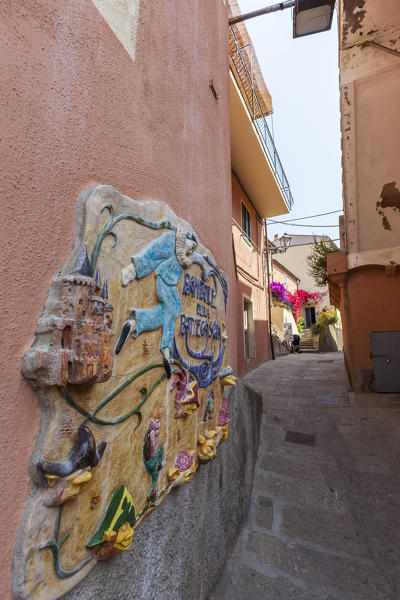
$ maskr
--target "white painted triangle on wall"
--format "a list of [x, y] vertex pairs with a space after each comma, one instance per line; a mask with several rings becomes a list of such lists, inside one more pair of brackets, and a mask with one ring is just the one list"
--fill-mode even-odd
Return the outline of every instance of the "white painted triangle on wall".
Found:
[[137, 33], [140, 0], [91, 0], [105, 20], [117, 38], [134, 61], [135, 57]]

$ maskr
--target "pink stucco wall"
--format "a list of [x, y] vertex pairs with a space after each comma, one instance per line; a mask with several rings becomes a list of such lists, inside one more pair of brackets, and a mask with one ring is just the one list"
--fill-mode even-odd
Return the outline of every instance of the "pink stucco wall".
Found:
[[[269, 339], [266, 283], [265, 260], [263, 252], [264, 245], [263, 225], [255, 209], [234, 173], [232, 173], [232, 214], [233, 220], [232, 225], [235, 255], [236, 275], [236, 296], [235, 300], [237, 307], [236, 331], [237, 339], [236, 343], [238, 372], [240, 377], [271, 358]], [[253, 358], [246, 358], [244, 337], [243, 306], [244, 297], [252, 302], [253, 308], [255, 343], [255, 354]], [[242, 221], [242, 203], [244, 203], [250, 214], [251, 232], [251, 247], [243, 238], [241, 229]]]
[[[141, 2], [135, 63], [130, 57], [90, 0], [75, 2], [40, 0], [1, 3], [0, 10], [3, 67], [0, 71], [1, 93], [3, 187], [1, 257], [1, 303], [5, 313], [1, 335], [2, 383], [0, 443], [2, 454], [0, 473], [0, 536], [3, 541], [0, 563], [0, 599], [10, 598], [10, 565], [15, 535], [31, 485], [27, 470], [28, 462], [38, 430], [40, 414], [38, 401], [20, 375], [19, 361], [32, 343], [37, 319], [41, 313], [50, 283], [64, 262], [72, 243], [76, 199], [84, 188], [95, 183], [110, 184], [124, 194], [137, 199], [153, 198], [166, 202], [181, 216], [192, 224], [203, 243], [213, 251], [216, 259], [232, 281], [235, 277], [231, 246], [231, 222], [227, 16], [223, 0]], [[228, 360], [236, 368], [234, 321], [237, 310], [231, 303], [227, 322], [231, 332]], [[209, 87], [211, 78], [220, 98], [216, 101]]]

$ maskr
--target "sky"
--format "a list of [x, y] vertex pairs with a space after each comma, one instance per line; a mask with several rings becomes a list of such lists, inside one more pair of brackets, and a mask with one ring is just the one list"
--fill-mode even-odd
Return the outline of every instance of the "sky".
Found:
[[[268, 123], [274, 134], [275, 143], [293, 194], [294, 205], [290, 214], [273, 217], [276, 220], [293, 219], [342, 209], [339, 86], [337, 24], [337, 12], [334, 13], [332, 29], [328, 32], [320, 33], [296, 39], [292, 38], [292, 9], [287, 9], [248, 20], [246, 24], [267, 86], [272, 96], [274, 111], [272, 118], [268, 116]], [[328, 235], [333, 239], [338, 238], [338, 227], [328, 227], [337, 224], [340, 212], [322, 217], [300, 221], [299, 224], [310, 224], [314, 227], [299, 227], [289, 225], [268, 225], [268, 238], [273, 239], [274, 235], [283, 233]], [[242, 13], [252, 11], [275, 3], [269, 0], [238, 0]]]

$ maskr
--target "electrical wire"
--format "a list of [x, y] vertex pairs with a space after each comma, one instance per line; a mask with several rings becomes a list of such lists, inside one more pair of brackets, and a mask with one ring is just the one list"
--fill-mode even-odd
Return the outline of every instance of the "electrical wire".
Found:
[[[312, 225], [293, 223], [291, 221], [290, 226], [306, 227], [313, 228], [319, 227], [317, 228], [326, 228], [339, 227], [339, 224], [329, 225]], [[280, 224], [285, 224], [288, 222], [282, 221], [273, 221], [271, 222], [267, 222], [267, 225]]]
[[339, 212], [343, 212], [343, 209], [339, 209], [334, 211], [323, 213], [312, 215], [305, 217], [293, 219], [282, 221], [276, 221], [273, 219], [267, 219], [268, 221], [280, 223], [287, 223], [301, 220], [305, 220], [311, 218], [317, 217], [324, 216], [337, 213]]
[[[310, 242], [306, 242], [308, 243], [298, 244], [290, 245], [289, 248], [295, 248], [297, 247], [307, 245], [305, 246], [310, 246]], [[328, 242], [330, 241], [333, 242], [340, 241], [340, 238], [337, 238], [333, 239], [329, 238], [329, 240], [324, 240]], [[272, 243], [274, 243], [274, 240], [272, 240]], [[330, 236], [325, 236], [328, 237]], [[295, 233], [294, 235], [296, 235]]]

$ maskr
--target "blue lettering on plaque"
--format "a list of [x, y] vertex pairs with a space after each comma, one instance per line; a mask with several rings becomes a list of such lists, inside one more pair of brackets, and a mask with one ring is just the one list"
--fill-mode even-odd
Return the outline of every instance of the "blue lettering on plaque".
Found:
[[[185, 348], [189, 359], [185, 360], [178, 348], [176, 339], [174, 339], [174, 357], [198, 379], [199, 387], [207, 387], [215, 380], [222, 365], [225, 351], [226, 343], [222, 336], [220, 326], [217, 321], [208, 321], [211, 317], [210, 308], [216, 308], [214, 301], [217, 295], [217, 288], [219, 284], [224, 296], [225, 313], [227, 308], [228, 290], [228, 284], [226, 276], [220, 272], [218, 268], [208, 257], [203, 256], [210, 268], [203, 272], [201, 279], [191, 275], [185, 272], [182, 291], [183, 295], [190, 296], [206, 303], [207, 307], [199, 302], [196, 306], [197, 318], [181, 313], [180, 315], [179, 338], [184, 340]], [[194, 350], [191, 345], [192, 338], [201, 338], [205, 340], [200, 351]], [[212, 286], [205, 282], [210, 281]]]

